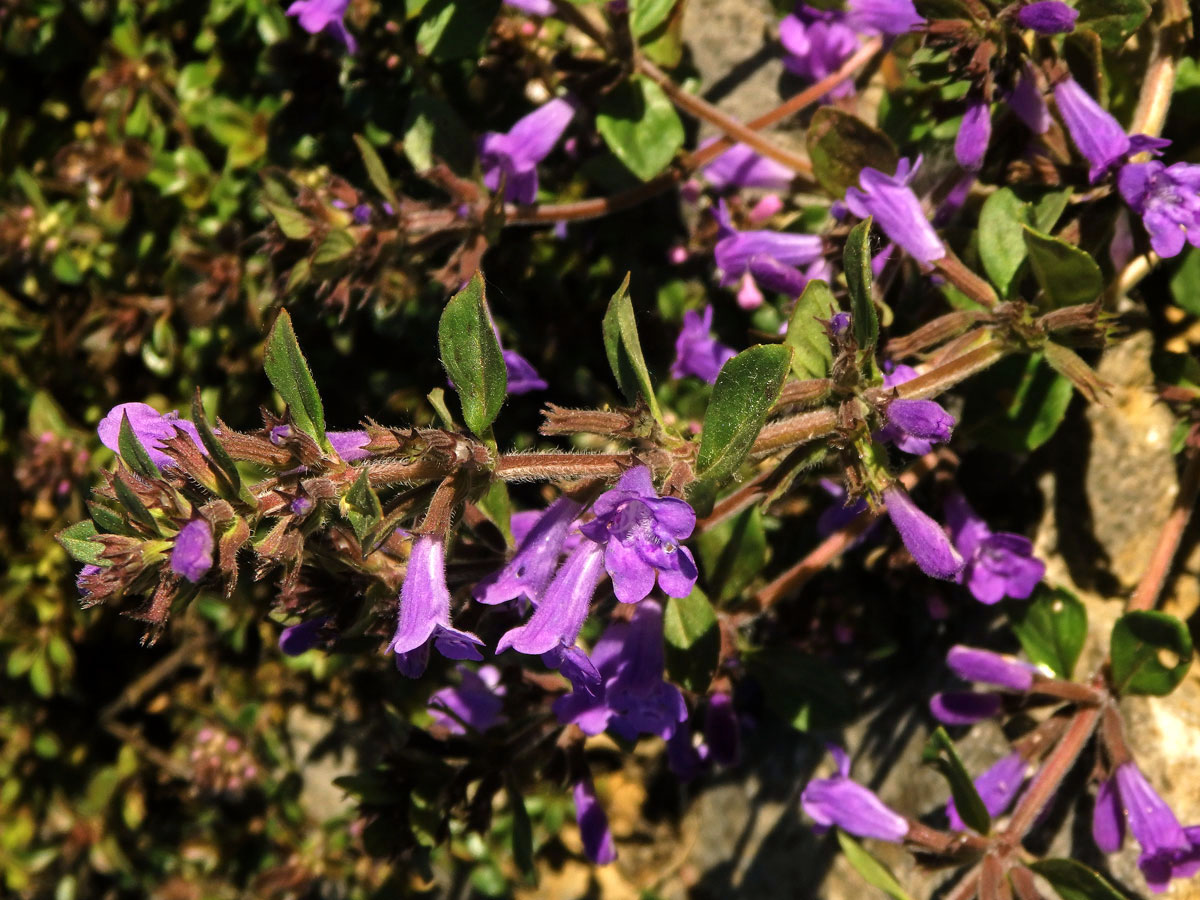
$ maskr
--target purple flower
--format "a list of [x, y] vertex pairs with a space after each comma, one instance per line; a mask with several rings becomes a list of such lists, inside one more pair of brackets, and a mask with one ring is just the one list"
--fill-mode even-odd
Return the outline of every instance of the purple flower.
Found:
[[1081, 153], [1091, 164], [1089, 175], [1091, 182], [1096, 182], [1112, 167], [1131, 153], [1154, 150], [1167, 146], [1169, 141], [1142, 135], [1128, 136], [1114, 117], [1104, 109], [1072, 78], [1068, 78], [1054, 87], [1055, 100], [1072, 140]]
[[511, 648], [526, 655], [541, 655], [548, 666], [561, 669], [574, 685], [592, 689], [600, 683], [600, 676], [593, 664], [575, 644], [588, 612], [591, 599], [604, 573], [604, 549], [591, 541], [585, 541], [569, 555], [545, 591], [533, 614], [527, 622], [506, 632], [497, 643], [497, 654]]
[[956, 420], [935, 401], [895, 399], [888, 404], [885, 415], [887, 422], [886, 430], [898, 436], [897, 447], [906, 442], [909, 446], [901, 448], [909, 452], [924, 453], [929, 450], [910, 450], [912, 443], [943, 443], [950, 439]]
[[132, 430], [153, 462], [162, 469], [176, 465], [174, 459], [165, 453], [165, 442], [181, 431], [189, 436], [202, 453], [206, 453], [195, 425], [187, 419], [180, 419], [176, 411], [163, 415], [147, 404], [134, 402], [121, 404], [112, 408], [98, 424], [97, 432], [102, 444], [115, 452], [119, 453], [119, 436], [122, 419], [127, 415]]
[[975, 98], [968, 103], [955, 143], [955, 156], [960, 166], [969, 171], [974, 172], [980, 170], [987, 150], [991, 132], [991, 118], [989, 105], [981, 98]]
[[197, 518], [188, 522], [176, 535], [170, 558], [170, 566], [174, 573], [194, 583], [199, 582], [213, 565], [214, 540], [211, 526], [205, 519]]
[[484, 644], [476, 635], [453, 628], [450, 622], [450, 595], [445, 578], [444, 546], [440, 535], [418, 535], [413, 542], [406, 573], [399, 597], [399, 611], [397, 629], [387, 649], [396, 653], [396, 667], [405, 677], [416, 678], [423, 674], [428, 663], [431, 642], [444, 657], [457, 660], [466, 659], [478, 660], [482, 658], [476, 647]]
[[919, 15], [912, 0], [848, 0], [846, 7], [846, 20], [850, 26], [861, 34], [868, 35], [876, 34], [894, 36], [917, 30], [925, 26], [925, 19]]
[[898, 485], [883, 491], [888, 514], [907, 548], [921, 570], [929, 576], [949, 580], [955, 578], [965, 563], [940, 525], [916, 506], [903, 488]]
[[328, 431], [326, 436], [340, 457], [346, 462], [351, 462], [367, 458], [370, 454], [365, 448], [370, 442], [370, 438], [366, 430], [357, 430], [353, 431]]
[[1007, 532], [993, 533], [984, 521], [976, 515], [962, 495], [955, 492], [946, 498], [945, 509], [951, 540], [967, 562], [958, 577], [959, 582], [966, 585], [976, 600], [986, 604], [993, 604], [1006, 597], [1027, 599], [1041, 581], [1045, 571], [1045, 563], [1033, 556], [1032, 542], [1024, 536]]
[[349, 5], [349, 0], [295, 0], [287, 10], [287, 15], [297, 17], [302, 28], [310, 34], [315, 34], [325, 31], [340, 40], [350, 53], [356, 52], [357, 47], [355, 39], [346, 30], [343, 19]]
[[94, 564], [86, 564], [80, 571], [77, 576], [76, 585], [78, 592], [82, 595], [88, 594], [89, 590], [86, 586], [86, 579], [92, 576], [97, 575], [102, 571], [102, 567]]
[[309, 619], [283, 629], [278, 637], [278, 646], [285, 655], [292, 656], [298, 656], [313, 648], [319, 641], [323, 628], [330, 619], [326, 615]]
[[536, 110], [517, 121], [507, 133], [488, 132], [479, 141], [480, 160], [485, 184], [492, 192], [500, 190], [501, 181], [505, 180], [505, 200], [520, 204], [529, 204], [535, 201], [538, 188], [536, 167], [552, 150], [573, 118], [576, 110], [567, 99], [557, 98], [544, 104]]
[[[791, 169], [761, 155], [746, 145], [738, 143], [702, 168], [702, 173], [711, 185], [719, 191], [734, 188], [760, 188], [770, 190], [787, 190], [796, 176]], [[700, 144], [700, 150], [712, 143], [718, 138], [712, 138]]]
[[1118, 186], [1123, 197], [1132, 210], [1140, 216], [1149, 235], [1153, 250], [1163, 259], [1178, 255], [1183, 249], [1185, 241], [1196, 247], [1200, 247], [1200, 164], [1177, 163], [1168, 167], [1157, 160], [1143, 163], [1130, 163], [1123, 166], [1118, 175]]
[[805, 813], [818, 824], [820, 832], [835, 825], [850, 834], [860, 837], [872, 838], [899, 843], [906, 836], [909, 827], [906, 819], [888, 807], [870, 790], [849, 779], [849, 758], [841, 748], [830, 745], [829, 750], [837, 763], [838, 774], [829, 778], [811, 780], [802, 792], [801, 805]]
[[981, 693], [969, 691], [953, 691], [935, 694], [930, 701], [930, 711], [940, 722], [950, 725], [971, 725], [994, 716], [1000, 711], [1002, 701], [999, 695], [992, 693]]
[[737, 284], [747, 273], [760, 287], [798, 297], [810, 279], [797, 268], [821, 260], [823, 252], [823, 239], [817, 235], [782, 233], [768, 230], [740, 231], [734, 230], [725, 203], [721, 200], [715, 213], [718, 223], [720, 237], [714, 249], [715, 262], [720, 272], [720, 284], [725, 287]]
[[1021, 8], [1017, 15], [1017, 22], [1022, 28], [1031, 29], [1043, 35], [1061, 34], [1073, 31], [1079, 12], [1059, 0], [1039, 0]]
[[504, 719], [502, 712], [505, 689], [500, 683], [500, 671], [493, 666], [484, 665], [477, 672], [461, 664], [457, 668], [461, 679], [458, 687], [444, 687], [433, 693], [428, 703], [428, 707], [434, 722], [450, 733], [459, 735], [466, 734], [467, 726], [478, 732], [484, 732]]
[[[780, 22], [779, 33], [785, 52], [783, 63], [789, 71], [809, 82], [817, 82], [836, 71], [859, 47], [859, 35], [845, 20], [846, 16], [843, 12], [819, 10], [799, 3], [793, 14], [786, 17]], [[854, 92], [853, 79], [846, 79], [828, 92], [830, 98], [844, 97]]]
[[679, 689], [664, 680], [662, 607], [655, 601], [648, 599], [639, 604], [631, 621], [611, 623], [590, 657], [602, 677], [602, 690], [590, 692], [577, 690], [555, 702], [554, 710], [562, 723], [575, 722], [586, 734], [597, 734], [608, 728], [621, 737], [631, 741], [643, 734], [653, 734], [669, 740], [679, 724], [687, 719], [687, 709]]
[[[1013, 752], [999, 760], [986, 771], [974, 780], [974, 785], [990, 816], [995, 817], [1004, 813], [1011, 806], [1025, 779], [1027, 764], [1019, 752]], [[959, 832], [967, 830], [956, 808], [953, 797], [947, 803], [946, 810], [952, 829]]]
[[539, 375], [530, 362], [514, 350], [501, 350], [507, 371], [507, 393], [512, 396], [539, 390], [547, 390], [548, 384]]
[[555, 11], [554, 3], [550, 0], [504, 0], [505, 4], [516, 9], [518, 9], [532, 15], [536, 15], [544, 17], [553, 15]]
[[1012, 91], [1007, 98], [1007, 102], [1015, 114], [1036, 134], [1043, 134], [1050, 128], [1051, 120], [1049, 111], [1038, 84], [1037, 77], [1031, 65], [1026, 61], [1019, 74], [1017, 81]]
[[670, 371], [671, 377], [677, 379], [692, 375], [714, 384], [723, 364], [736, 355], [735, 351], [717, 341], [711, 332], [713, 309], [711, 305], [707, 305], [702, 314], [690, 309], [684, 313], [683, 325], [675, 343], [676, 356]]
[[585, 853], [595, 864], [604, 865], [616, 860], [617, 854], [607, 817], [597, 798], [590, 778], [585, 776], [574, 785], [574, 800], [577, 820]]
[[[563, 495], [554, 501], [543, 513], [537, 514], [536, 521], [519, 541], [517, 552], [509, 563], [498, 572], [481, 580], [473, 591], [475, 599], [486, 604], [498, 604], [523, 596], [536, 603], [540, 602], [554, 575], [571, 527], [582, 509], [582, 505]], [[514, 515], [514, 537], [517, 530]]]
[[596, 518], [581, 527], [582, 534], [604, 547], [604, 561], [618, 600], [625, 603], [639, 602], [653, 589], [657, 572], [659, 587], [671, 597], [687, 597], [699, 576], [691, 552], [679, 543], [691, 535], [696, 523], [695, 511], [684, 500], [658, 496], [654, 490], [649, 469], [643, 465], [626, 471], [614, 487], [600, 496], [591, 507]]
[[890, 176], [870, 167], [861, 169], [859, 181], [862, 190], [852, 187], [847, 189], [845, 204], [852, 213], [861, 218], [872, 216], [888, 238], [898, 244], [919, 262], [928, 263], [945, 257], [945, 248], [922, 211], [920, 203], [908, 184], [921, 164], [919, 156], [914, 164], [901, 158], [894, 175]]
[[1132, 760], [1117, 766], [1115, 776], [1101, 785], [1093, 817], [1093, 837], [1104, 852], [1114, 852], [1120, 848], [1124, 837], [1124, 815], [1133, 834], [1142, 847], [1138, 864], [1149, 887], [1155, 892], [1164, 891], [1173, 878], [1190, 878], [1200, 871], [1200, 827], [1183, 828], [1170, 808], [1149, 783]]
[[1020, 692], [1028, 691], [1038, 670], [1036, 666], [1013, 657], [981, 649], [956, 644], [948, 652], [946, 661], [949, 668], [963, 679]]

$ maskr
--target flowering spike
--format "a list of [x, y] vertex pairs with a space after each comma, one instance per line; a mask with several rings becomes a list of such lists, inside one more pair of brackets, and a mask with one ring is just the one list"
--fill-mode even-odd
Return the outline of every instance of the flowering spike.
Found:
[[940, 692], [930, 699], [930, 711], [939, 721], [949, 725], [970, 725], [995, 716], [1000, 710], [1002, 702], [998, 695], [991, 693], [980, 693], [968, 691]]

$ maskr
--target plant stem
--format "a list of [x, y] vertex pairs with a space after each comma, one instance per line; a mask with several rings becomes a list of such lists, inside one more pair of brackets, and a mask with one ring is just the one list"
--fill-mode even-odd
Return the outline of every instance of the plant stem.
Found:
[[1174, 558], [1200, 493], [1200, 451], [1189, 446], [1185, 452], [1187, 458], [1178, 494], [1169, 516], [1161, 531], [1149, 564], [1127, 604], [1126, 611], [1152, 610], [1155, 605], [1171, 569]]
[[636, 463], [630, 453], [611, 454], [587, 453], [543, 453], [529, 452], [504, 454], [500, 456], [495, 467], [496, 476], [507, 482], [514, 481], [541, 481], [618, 476]]

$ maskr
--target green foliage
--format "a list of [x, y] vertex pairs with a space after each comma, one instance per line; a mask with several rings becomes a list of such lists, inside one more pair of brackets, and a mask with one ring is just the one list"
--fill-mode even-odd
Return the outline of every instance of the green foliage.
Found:
[[988, 812], [944, 727], [938, 726], [931, 735], [923, 752], [923, 762], [935, 768], [949, 783], [955, 806], [964, 824], [981, 834], [989, 834], [991, 827], [991, 820]]
[[480, 436], [485, 436], [504, 402], [507, 388], [507, 373], [499, 342], [496, 337], [487, 307], [482, 273], [477, 272], [466, 287], [447, 302], [439, 322], [438, 341], [442, 362], [459, 395], [467, 428]]
[[672, 680], [689, 690], [703, 692], [707, 689], [717, 665], [721, 643], [719, 626], [711, 604], [703, 592], [698, 587], [686, 598], [668, 598], [664, 616], [665, 663]]
[[769, 709], [782, 720], [798, 731], [805, 732], [838, 728], [846, 723], [855, 711], [854, 695], [840, 674], [826, 661], [783, 647], [759, 649], [746, 657], [746, 664], [751, 675], [764, 689], [764, 699]]
[[785, 342], [793, 350], [791, 362], [792, 372], [800, 380], [829, 377], [833, 359], [829, 336], [826, 324], [837, 309], [836, 301], [826, 282], [815, 279], [809, 282], [794, 308], [788, 324]]
[[859, 172], [867, 166], [888, 174], [895, 171], [899, 158], [894, 145], [887, 135], [854, 116], [829, 106], [818, 108], [812, 118], [806, 136], [806, 144], [812, 159], [814, 175], [823, 188], [834, 196], [843, 197], [848, 187], [858, 187]]
[[1073, 859], [1058, 858], [1035, 861], [1029, 865], [1030, 869], [1047, 880], [1063, 900], [1125, 900], [1125, 896], [1092, 869]]
[[635, 175], [645, 182], [662, 172], [682, 146], [685, 137], [682, 123], [672, 104], [659, 86], [644, 77], [635, 77], [607, 94], [601, 102], [596, 118], [596, 128], [614, 155]]
[[1186, 626], [1173, 616], [1157, 611], [1134, 611], [1124, 615], [1113, 627], [1110, 648], [1112, 684], [1119, 693], [1159, 696], [1170, 694], [1185, 677], [1192, 663], [1193, 646], [1191, 636]]
[[879, 333], [879, 321], [872, 290], [870, 235], [872, 219], [868, 218], [853, 227], [847, 239], [844, 254], [844, 265], [851, 303], [851, 328], [860, 351], [869, 355], [873, 352]]
[[1009, 611], [1011, 625], [1025, 652], [1032, 662], [1047, 666], [1060, 679], [1071, 680], [1087, 635], [1087, 614], [1082, 602], [1071, 592], [1063, 588], [1051, 588], [1043, 584], [1039, 586], [1030, 601], [1012, 602]]
[[1031, 267], [1049, 307], [1056, 308], [1089, 302], [1098, 297], [1104, 286], [1103, 276], [1098, 265], [1086, 252], [1077, 247], [1023, 225], [1022, 229]]
[[288, 311], [281, 310], [268, 337], [264, 354], [264, 369], [271, 383], [284, 401], [295, 425], [327, 452], [334, 452], [325, 432], [324, 408], [306, 359], [300, 349]]
[[882, 863], [869, 853], [854, 839], [839, 829], [837, 833], [838, 842], [846, 859], [868, 884], [882, 891], [894, 900], [912, 900], [911, 896], [906, 892], [891, 871]]
[[628, 294], [630, 274], [627, 274], [621, 285], [611, 298], [603, 320], [603, 340], [610, 367], [622, 392], [630, 403], [636, 403], [639, 397], [645, 401], [656, 420], [662, 422], [662, 416], [643, 355], [632, 304]]

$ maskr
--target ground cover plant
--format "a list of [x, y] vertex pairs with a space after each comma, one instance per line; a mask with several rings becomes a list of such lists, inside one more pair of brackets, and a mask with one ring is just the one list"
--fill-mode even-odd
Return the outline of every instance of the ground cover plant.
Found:
[[798, 6], [725, 0], [212, 0], [18, 0], [0, 7], [0, 403], [3, 692], [0, 696], [0, 867], [6, 896], [63, 898], [844, 896], [1092, 900], [1196, 893], [1200, 869], [1196, 638], [1200, 558], [1189, 522], [1200, 488], [1200, 144], [1200, 77], [1190, 9], [1179, 0], [827, 0]]

